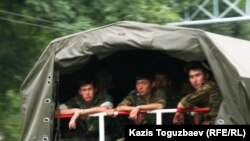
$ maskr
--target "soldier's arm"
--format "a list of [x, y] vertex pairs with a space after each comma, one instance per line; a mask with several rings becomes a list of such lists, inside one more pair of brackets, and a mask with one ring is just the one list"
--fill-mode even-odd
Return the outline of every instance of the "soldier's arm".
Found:
[[138, 108], [134, 106], [121, 105], [123, 106], [120, 106], [116, 107], [116, 110], [119, 111], [129, 111], [127, 112], [133, 111], [131, 110]]
[[117, 111], [129, 111], [129, 112], [136, 108], [134, 105], [134, 99], [135, 99], [133, 95], [136, 95], [133, 93], [131, 93], [127, 95], [122, 101], [123, 102], [120, 102], [116, 108]]
[[135, 93], [131, 92], [133, 93], [131, 93], [123, 99], [121, 103], [119, 104], [118, 105], [116, 108], [117, 111], [125, 111], [130, 112], [129, 117], [129, 119], [134, 120], [136, 122], [140, 121], [141, 120], [139, 115], [138, 117], [139, 110], [140, 110], [137, 106], [136, 108], [135, 102], [136, 96], [135, 98]]
[[71, 108], [69, 109], [58, 109], [54, 112], [57, 114], [73, 114], [81, 109], [75, 108]]
[[148, 110], [163, 109], [164, 107], [164, 105], [160, 103], [153, 103], [144, 105], [133, 106], [125, 105], [121, 105], [116, 108], [117, 111], [129, 111], [129, 112], [136, 109], [139, 110]]
[[[129, 119], [134, 120], [136, 122], [140, 122], [141, 120], [140, 116], [138, 115], [140, 111], [139, 107], [137, 106], [122, 105], [122, 104], [121, 102], [120, 106], [119, 106], [115, 109], [118, 111], [125, 111], [130, 112], [129, 117]], [[123, 102], [125, 102], [124, 100]]]
[[69, 123], [69, 129], [75, 129], [76, 127], [76, 121], [79, 117], [80, 116], [91, 114], [95, 113], [104, 112], [105, 112], [109, 109], [111, 108], [107, 106], [97, 106], [99, 107], [95, 107], [86, 109], [80, 109], [74, 113], [74, 114], [71, 119]]
[[214, 93], [210, 95], [209, 104], [210, 109], [209, 116], [210, 117], [207, 117], [209, 121], [210, 122], [214, 122], [217, 116], [220, 106], [220, 105], [222, 101], [222, 97], [220, 93], [218, 92], [216, 93]]
[[86, 109], [81, 109], [79, 113], [81, 115], [87, 115], [101, 112], [105, 112], [109, 109], [111, 108], [107, 106], [97, 106], [99, 107], [95, 107]]
[[203, 100], [209, 97], [209, 95], [215, 92], [216, 90], [216, 88], [212, 85], [210, 84], [206, 84], [204, 85], [196, 90], [196, 91], [191, 94], [186, 96], [183, 98], [182, 98], [181, 102], [180, 102], [184, 109], [185, 108], [189, 108], [193, 107], [198, 103]]
[[141, 105], [135, 106], [140, 110], [150, 110], [163, 109], [164, 107], [165, 106], [161, 103], [151, 103], [153, 104]]
[[[173, 124], [183, 124], [184, 122], [184, 114], [180, 112], [177, 111], [174, 116], [173, 119]], [[177, 106], [177, 109], [184, 109], [185, 108], [180, 101]]]
[[102, 112], [107, 112], [108, 110], [113, 108], [112, 98], [111, 100], [107, 94], [106, 98], [100, 100], [98, 105], [94, 107], [83, 109], [80, 110], [78, 114], [81, 115], [86, 115]]
[[180, 101], [177, 106], [177, 109], [184, 109], [185, 108]]
[[85, 115], [101, 112], [107, 112], [108, 109], [112, 109], [111, 108], [107, 106], [102, 106], [104, 107], [96, 107], [85, 109], [74, 108], [66, 109], [57, 109], [55, 112], [55, 114], [59, 115], [60, 114], [76, 114], [74, 113], [79, 112], [80, 115]]
[[[75, 129], [76, 127], [76, 120], [77, 120], [79, 116], [84, 116], [82, 115], [88, 116], [86, 115], [102, 112], [107, 112], [108, 115], [113, 115], [113, 111], [114, 112], [111, 108], [113, 108], [113, 104], [109, 101], [104, 101], [103, 103], [98, 106], [90, 108], [84, 109], [80, 109], [76, 111], [75, 112], [71, 119], [69, 123], [69, 129]], [[108, 110], [112, 110], [112, 112], [108, 112]]]
[[59, 115], [60, 114], [73, 114], [81, 109], [77, 108], [79, 106], [76, 104], [76, 100], [77, 99], [73, 98], [64, 103], [59, 105], [58, 109], [55, 110], [55, 114]]
[[140, 110], [152, 110], [161, 109], [165, 108], [166, 102], [166, 97], [165, 97], [166, 95], [164, 91], [159, 91], [154, 94], [156, 95], [153, 95], [153, 99], [155, 99], [151, 102], [153, 103], [142, 105], [135, 106]]

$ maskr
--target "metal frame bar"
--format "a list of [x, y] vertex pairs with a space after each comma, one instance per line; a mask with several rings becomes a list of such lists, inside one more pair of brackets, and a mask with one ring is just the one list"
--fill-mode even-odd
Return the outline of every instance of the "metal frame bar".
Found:
[[[190, 17], [187, 18], [190, 20], [194, 19], [199, 14], [199, 12], [204, 10], [204, 11], [207, 11], [207, 10], [204, 10], [205, 8], [204, 8], [209, 3], [210, 0], [205, 0], [203, 3], [197, 7], [197, 8], [193, 14], [192, 13]], [[211, 13], [208, 14], [207, 16], [209, 17], [209, 16]], [[206, 14], [206, 13], [203, 13]], [[202, 9], [203, 9], [203, 10]]]
[[[198, 5], [196, 10], [192, 13], [191, 13], [188, 11], [184, 11], [184, 17], [183, 21], [179, 22], [169, 23], [166, 25], [176, 25], [174, 26], [183, 25], [190, 25], [209, 24], [216, 23], [229, 22], [242, 21], [246, 20], [250, 20], [250, 0], [245, 0], [245, 7], [246, 8], [242, 9], [237, 6], [242, 0], [236, 0], [232, 2], [228, 0], [222, 0], [222, 2], [226, 4], [228, 7], [224, 10], [220, 12], [219, 8], [220, 10], [219, 0], [205, 0], [199, 5]], [[201, 13], [209, 17], [207, 18], [209, 19], [199, 20], [195, 20], [195, 18]], [[211, 2], [213, 2], [213, 13], [206, 9], [206, 6]], [[233, 17], [225, 17], [232, 11], [233, 11], [239, 14], [239, 16]]]
[[[92, 114], [89, 116], [93, 117], [97, 117], [98, 115], [99, 121], [99, 141], [105, 141], [105, 121], [104, 119], [106, 115], [107, 117], [107, 113], [103, 112], [101, 113]], [[156, 125], [162, 125], [162, 114], [165, 113], [174, 113], [178, 111], [178, 109], [174, 108], [172, 109], [163, 109], [148, 111], [145, 113], [152, 114], [156, 114]], [[186, 110], [188, 111], [184, 110], [181, 110], [179, 111], [186, 112], [184, 111], [188, 112], [192, 111], [201, 112], [206, 112], [210, 109], [208, 108], [195, 108], [191, 109]], [[120, 115], [120, 112], [116, 111], [114, 113], [115, 116]], [[125, 114], [129, 114], [129, 112], [122, 112], [123, 116]]]
[[246, 15], [250, 15], [250, 0], [246, 0], [245, 11], [246, 9]]
[[213, 0], [213, 7], [214, 5], [213, 9], [214, 17], [217, 18], [219, 17], [219, 12], [220, 14], [219, 9], [219, 1], [217, 0]]
[[[146, 112], [148, 114], [156, 114], [156, 125], [162, 125], [162, 114], [165, 113], [176, 113], [177, 111], [182, 112], [207, 112], [211, 109], [207, 108], [200, 108], [182, 109], [178, 109], [174, 108], [172, 109], [162, 109], [147, 111], [140, 111], [142, 112]], [[105, 116], [107, 116], [107, 114], [106, 112], [103, 112], [99, 113], [91, 114], [88, 116], [93, 117], [98, 117], [99, 119], [99, 141], [105, 141]], [[54, 119], [70, 119], [73, 115], [71, 114], [69, 115], [55, 115]], [[129, 112], [119, 111], [115, 111], [114, 114], [115, 116], [120, 115], [129, 115]]]
[[105, 113], [100, 113], [98, 117], [99, 117], [99, 141], [105, 141], [105, 123], [104, 119], [105, 117]]
[[243, 17], [237, 17], [229, 18], [217, 19], [205, 20], [189, 21], [179, 22], [173, 23], [169, 23], [166, 25], [175, 26], [190, 25], [194, 25], [209, 24], [217, 23], [232, 22], [243, 21], [250, 20], [250, 16], [245, 16]]
[[233, 10], [239, 14], [239, 15], [244, 16], [246, 15], [243, 11], [236, 6], [237, 5], [238, 5], [241, 0], [237, 0], [233, 2], [233, 3], [227, 0], [223, 0], [223, 2], [229, 6], [220, 16], [220, 18], [222, 18], [226, 16], [231, 10]]

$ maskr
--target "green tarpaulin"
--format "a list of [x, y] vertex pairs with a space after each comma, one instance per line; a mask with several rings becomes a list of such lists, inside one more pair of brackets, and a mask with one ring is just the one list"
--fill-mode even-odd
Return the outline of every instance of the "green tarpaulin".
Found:
[[57, 72], [66, 73], [74, 71], [85, 65], [89, 60], [92, 55], [96, 55], [100, 59], [104, 58], [117, 52], [131, 50], [147, 50], [158, 51], [175, 58], [185, 61], [198, 61], [207, 60], [210, 66], [216, 81], [222, 93], [224, 100], [221, 106], [217, 121], [221, 124], [250, 124], [250, 46], [250, 42], [243, 40], [225, 36], [211, 33], [195, 29], [167, 26], [135, 22], [119, 22], [113, 24], [63, 37], [53, 40], [48, 46], [24, 81], [21, 87], [22, 101], [22, 111], [23, 121], [21, 140], [24, 141], [52, 140], [54, 120], [53, 115], [56, 101], [55, 100], [56, 90]]

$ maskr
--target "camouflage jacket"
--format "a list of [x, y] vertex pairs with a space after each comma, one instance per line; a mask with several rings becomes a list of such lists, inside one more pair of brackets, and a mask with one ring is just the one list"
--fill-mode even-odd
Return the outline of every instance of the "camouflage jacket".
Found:
[[[86, 103], [80, 95], [77, 96], [71, 99], [64, 103], [67, 107], [68, 108], [79, 108], [83, 109], [90, 108], [94, 107], [99, 106], [103, 103], [107, 101], [110, 101], [112, 104], [113, 100], [112, 97], [108, 94], [104, 92], [98, 92], [100, 93], [96, 93], [94, 97], [94, 100], [90, 105]], [[78, 121], [78, 129], [79, 127], [82, 133], [83, 131], [85, 135], [98, 135], [99, 124], [98, 123], [98, 117], [88, 117], [88, 118], [84, 120]]]
[[99, 106], [103, 103], [107, 101], [113, 102], [113, 101], [112, 97], [108, 94], [104, 92], [100, 93], [100, 92], [95, 94], [94, 99], [92, 103], [90, 105], [86, 103], [80, 95], [78, 95], [75, 97], [69, 100], [64, 103], [67, 107], [68, 108], [79, 108], [83, 109]]
[[202, 85], [202, 86], [183, 98], [182, 97], [181, 103], [185, 108], [200, 107], [209, 107], [210, 109], [209, 113], [204, 114], [204, 120], [211, 122], [214, 122], [219, 110], [220, 104], [222, 100], [222, 97], [215, 83], [211, 81], [207, 81], [206, 83]]
[[[160, 90], [154, 91], [151, 94], [149, 102], [147, 104], [146, 101], [134, 90], [133, 90], [126, 96], [118, 106], [122, 106], [124, 105], [131, 106], [135, 106], [148, 104], [155, 103], [160, 103], [164, 105], [164, 108], [166, 105], [166, 100], [165, 96], [166, 96], [165, 92]], [[156, 119], [154, 114], [147, 114], [144, 118], [140, 124], [155, 124]]]

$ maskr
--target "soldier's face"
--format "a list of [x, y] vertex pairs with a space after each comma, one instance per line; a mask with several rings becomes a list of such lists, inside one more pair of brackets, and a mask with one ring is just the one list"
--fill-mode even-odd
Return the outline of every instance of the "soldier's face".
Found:
[[196, 89], [198, 89], [200, 87], [207, 81], [208, 75], [205, 73], [200, 69], [192, 69], [194, 70], [190, 70], [189, 73], [189, 80], [191, 85]]
[[140, 79], [142, 80], [137, 80], [136, 83], [136, 88], [138, 93], [142, 96], [146, 95], [150, 93], [152, 89], [152, 82], [148, 81], [150, 80], [144, 79]]
[[156, 74], [155, 77], [155, 86], [157, 89], [161, 89], [164, 90], [170, 85], [170, 81], [167, 79], [166, 75], [162, 74]]
[[80, 96], [81, 95], [85, 102], [89, 102], [93, 101], [94, 95], [96, 90], [95, 89], [93, 85], [92, 84], [89, 84], [81, 86], [80, 90], [79, 91]]

